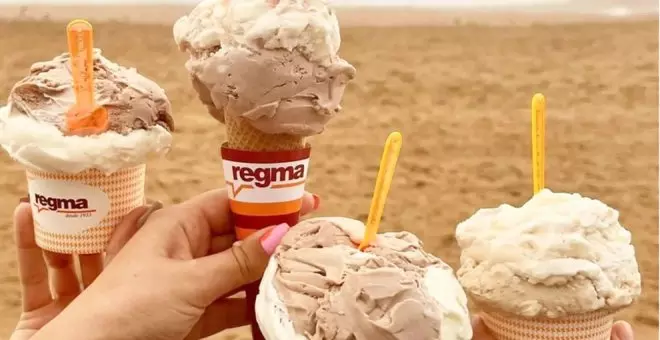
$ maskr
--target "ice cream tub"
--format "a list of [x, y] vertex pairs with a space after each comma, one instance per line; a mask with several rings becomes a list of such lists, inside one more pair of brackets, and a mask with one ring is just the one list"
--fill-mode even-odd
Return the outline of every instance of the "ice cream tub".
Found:
[[294, 225], [298, 222], [308, 173], [311, 149], [309, 145], [303, 149], [280, 151], [249, 151], [232, 149], [224, 145], [221, 151], [225, 181], [228, 188], [232, 218], [237, 238], [244, 239], [253, 233], [266, 227], [283, 223]]
[[531, 197], [529, 201], [518, 207], [506, 204], [493, 208], [480, 209], [472, 216], [457, 225], [456, 238], [461, 251], [461, 266], [456, 273], [462, 286], [485, 313], [484, 320], [497, 340], [609, 340], [614, 313], [633, 304], [641, 292], [641, 277], [630, 232], [620, 223], [618, 211], [601, 201], [574, 193], [561, 193], [543, 189]]
[[36, 242], [43, 249], [59, 253], [91, 254], [102, 253], [106, 249], [114, 229], [130, 211], [144, 204], [145, 164], [118, 170], [110, 175], [92, 168], [76, 174], [40, 171], [31, 169], [26, 169], [29, 196], [34, 221]]
[[492, 310], [486, 311], [482, 314], [483, 321], [490, 330], [492, 335], [498, 340], [609, 340], [611, 336], [611, 329], [613, 324], [614, 314], [610, 311], [596, 311], [589, 313], [572, 315], [559, 318], [546, 318], [542, 317], [530, 318], [526, 318]]
[[[165, 155], [171, 148], [174, 127], [170, 102], [162, 88], [133, 69], [124, 67], [112, 62], [103, 56], [101, 50], [90, 48], [84, 58], [78, 58], [76, 53], [64, 53], [50, 60], [34, 63], [26, 76], [15, 84], [9, 94], [7, 106], [0, 107], [0, 145], [14, 160], [23, 165], [27, 174], [27, 184], [33, 216], [37, 244], [44, 249], [58, 253], [77, 254], [104, 253], [115, 228], [129, 212], [145, 203], [145, 165], [151, 157]], [[92, 107], [103, 108], [108, 117], [98, 116], [106, 120], [102, 129], [92, 132], [85, 130], [91, 126], [74, 125], [90, 117], [71, 115], [77, 110], [80, 93], [89, 84], [80, 84], [80, 78], [87, 79], [96, 89], [87, 100], [93, 103]], [[86, 58], [91, 66], [82, 68], [90, 74], [77, 74], [74, 60]]]

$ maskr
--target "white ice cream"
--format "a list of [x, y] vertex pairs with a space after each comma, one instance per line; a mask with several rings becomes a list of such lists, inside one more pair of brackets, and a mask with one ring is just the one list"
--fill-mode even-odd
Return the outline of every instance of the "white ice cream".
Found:
[[325, 0], [282, 0], [274, 6], [268, 0], [203, 0], [190, 14], [179, 19], [173, 27], [175, 41], [182, 50], [202, 50], [220, 45], [224, 48], [241, 47], [253, 50], [266, 49], [285, 49], [291, 51], [297, 48], [312, 62], [330, 65], [337, 55], [341, 41], [338, 21], [333, 11], [328, 8]]
[[150, 155], [161, 155], [168, 152], [172, 141], [172, 136], [166, 129], [158, 124], [149, 130], [136, 130], [124, 136], [115, 132], [110, 131], [99, 135], [82, 137], [78, 136], [65, 136], [56, 126], [38, 121], [24, 115], [10, 115], [9, 107], [0, 107], [0, 143], [10, 156], [27, 167], [37, 170], [51, 172], [77, 173], [89, 169], [94, 168], [109, 174], [121, 169], [145, 163]]
[[[424, 287], [438, 304], [442, 312], [441, 319], [441, 340], [467, 340], [472, 339], [472, 331], [467, 304], [467, 298], [465, 293], [458, 282], [451, 269], [436, 266], [428, 268], [423, 281]], [[279, 268], [278, 262], [274, 256], [269, 263], [260, 286], [260, 291], [256, 301], [256, 316], [262, 332], [266, 340], [305, 340], [308, 338], [296, 332], [286, 307], [280, 297], [274, 284], [275, 277]], [[340, 226], [350, 237], [356, 243], [360, 243], [365, 228], [363, 222], [341, 217], [320, 218], [331, 221]], [[374, 256], [371, 254], [358, 252], [353, 256]], [[309, 222], [320, 219], [310, 219]]]
[[462, 286], [479, 301], [502, 310], [524, 316], [539, 316], [558, 317], [569, 314], [584, 313], [602, 309], [617, 309], [631, 304], [641, 291], [641, 279], [630, 232], [620, 225], [618, 211], [597, 200], [584, 197], [578, 194], [554, 193], [549, 190], [543, 190], [520, 208], [504, 205], [494, 209], [483, 209], [457, 226], [456, 237], [462, 250], [461, 267], [457, 273]]

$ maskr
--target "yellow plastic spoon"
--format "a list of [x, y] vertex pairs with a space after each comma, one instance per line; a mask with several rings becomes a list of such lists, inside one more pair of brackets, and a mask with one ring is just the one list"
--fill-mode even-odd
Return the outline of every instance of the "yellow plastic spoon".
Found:
[[364, 237], [359, 247], [360, 250], [367, 248], [377, 235], [380, 223], [391, 184], [402, 145], [402, 135], [398, 132], [393, 132], [388, 137], [386, 141], [383, 154], [381, 160], [375, 188], [366, 225]]

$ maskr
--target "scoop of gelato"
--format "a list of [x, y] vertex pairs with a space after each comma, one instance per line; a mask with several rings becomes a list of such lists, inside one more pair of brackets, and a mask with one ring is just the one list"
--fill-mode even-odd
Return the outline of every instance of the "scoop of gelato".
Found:
[[256, 305], [256, 312], [260, 327], [267, 340], [370, 340], [374, 339], [393, 340], [408, 340], [471, 339], [472, 333], [467, 307], [467, 298], [449, 267], [439, 259], [425, 252], [419, 239], [408, 232], [382, 234], [363, 252], [356, 248], [364, 233], [364, 225], [356, 220], [334, 217], [307, 220], [292, 228], [271, 260], [262, 281]]
[[483, 209], [457, 226], [456, 237], [462, 250], [461, 267], [457, 272], [460, 283], [475, 300], [484, 306], [526, 317], [546, 317], [555, 318], [601, 310], [616, 310], [632, 303], [641, 292], [641, 279], [630, 234], [619, 222], [619, 212], [597, 200], [584, 197], [578, 194], [554, 193], [547, 189], [540, 192], [520, 208], [504, 205], [494, 209]]
[[[103, 57], [100, 50], [95, 49], [93, 57], [95, 96], [97, 105], [105, 107], [108, 112], [109, 130], [125, 135], [137, 129], [149, 129], [158, 124], [170, 131], [174, 129], [170, 103], [163, 89], [154, 82], [137, 73], [136, 69], [126, 68], [114, 63]], [[55, 126], [62, 132], [66, 132], [66, 113], [76, 102], [70, 63], [70, 56], [67, 52], [49, 61], [36, 63], [31, 67], [29, 75], [15, 84], [9, 96], [10, 115], [26, 115], [38, 121]]]
[[97, 105], [105, 107], [108, 113], [108, 131], [93, 136], [67, 136], [67, 113], [76, 103], [70, 64], [70, 54], [63, 54], [49, 61], [36, 63], [31, 67], [29, 75], [15, 84], [9, 96], [8, 105], [0, 109], [0, 144], [13, 158], [27, 166], [41, 171], [75, 173], [92, 168], [111, 173], [122, 168], [143, 164], [150, 154], [165, 154], [169, 150], [172, 140], [171, 132], [174, 127], [170, 103], [163, 89], [152, 81], [137, 73], [135, 69], [125, 68], [110, 61], [103, 56], [98, 48], [93, 54], [95, 100]]
[[190, 14], [179, 19], [174, 26], [174, 37], [180, 49], [189, 53], [190, 58], [186, 65], [201, 100], [215, 118], [223, 122], [226, 116], [245, 119], [256, 129], [268, 134], [285, 134], [308, 136], [321, 133], [330, 119], [340, 111], [340, 104], [346, 85], [356, 74], [355, 68], [338, 56], [340, 41], [339, 26], [334, 12], [321, 0], [281, 0], [276, 4], [263, 0], [222, 1], [204, 0]]

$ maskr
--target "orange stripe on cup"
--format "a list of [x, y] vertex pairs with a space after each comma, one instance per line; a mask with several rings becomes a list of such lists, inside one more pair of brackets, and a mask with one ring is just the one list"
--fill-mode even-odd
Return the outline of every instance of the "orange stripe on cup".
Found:
[[301, 211], [300, 210], [302, 205], [302, 198], [286, 202], [264, 203], [253, 203], [241, 202], [233, 200], [230, 200], [230, 207], [232, 212], [236, 214], [251, 216], [262, 216], [285, 215]]

